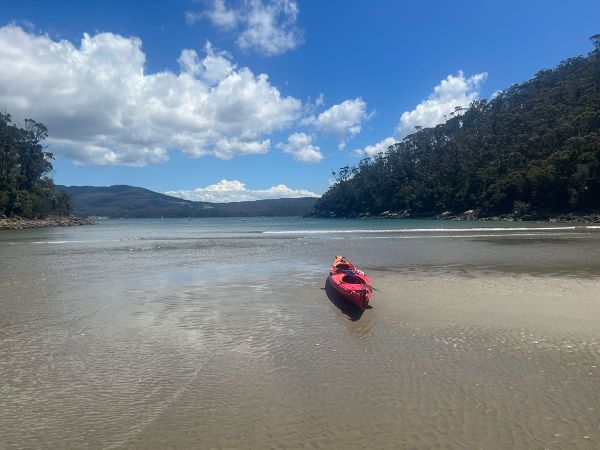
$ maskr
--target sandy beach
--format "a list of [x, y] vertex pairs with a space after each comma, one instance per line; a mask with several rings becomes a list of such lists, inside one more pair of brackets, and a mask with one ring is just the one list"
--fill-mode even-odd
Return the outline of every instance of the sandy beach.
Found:
[[525, 327], [542, 332], [581, 332], [594, 333], [599, 331], [597, 317], [600, 317], [600, 302], [598, 296], [600, 289], [600, 280], [595, 277], [563, 276], [533, 276], [526, 274], [504, 274], [479, 272], [418, 274], [394, 273], [393, 269], [386, 272], [371, 271], [379, 280], [380, 290], [380, 302], [395, 303], [398, 308], [402, 307], [402, 314], [413, 323], [422, 323], [426, 326], [437, 326], [454, 322], [477, 327]]

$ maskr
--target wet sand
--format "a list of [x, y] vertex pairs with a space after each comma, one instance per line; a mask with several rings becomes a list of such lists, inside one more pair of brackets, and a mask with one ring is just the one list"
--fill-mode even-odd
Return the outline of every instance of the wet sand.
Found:
[[310, 448], [597, 448], [600, 444], [600, 329], [596, 318], [600, 317], [599, 282], [593, 279], [494, 275], [414, 274], [369, 271], [380, 290], [373, 296], [373, 307], [361, 315], [343, 305], [331, 293], [313, 289], [295, 293], [308, 310], [320, 309], [322, 316], [307, 323], [298, 316], [277, 332], [278, 340], [249, 334], [236, 344], [212, 353], [172, 401], [123, 445], [132, 448], [173, 447]]
[[[379, 289], [372, 298], [372, 307], [361, 314], [336, 299], [320, 274], [305, 273], [303, 286], [274, 290], [276, 280], [267, 276], [221, 285], [221, 292], [207, 300], [200, 295], [207, 289], [204, 283], [189, 284], [176, 296], [163, 291], [128, 291], [131, 298], [141, 300], [125, 307], [114, 304], [70, 323], [63, 320], [33, 332], [22, 326], [19, 332], [8, 330], [3, 337], [2, 354], [12, 351], [12, 359], [4, 364], [0, 419], [3, 447], [84, 448], [547, 448], [592, 449], [600, 446], [600, 326], [599, 281], [593, 278], [543, 277], [525, 275], [385, 272], [369, 270]], [[46, 357], [39, 355], [39, 346], [46, 347]]]

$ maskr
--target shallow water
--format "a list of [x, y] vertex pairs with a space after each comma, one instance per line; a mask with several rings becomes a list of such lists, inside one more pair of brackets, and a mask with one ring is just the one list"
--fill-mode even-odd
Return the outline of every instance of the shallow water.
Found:
[[[156, 447], [303, 447], [596, 448], [599, 444], [600, 379], [598, 375], [600, 331], [593, 321], [600, 309], [595, 300], [600, 270], [600, 228], [555, 224], [361, 220], [309, 220], [289, 219], [184, 219], [109, 221], [90, 227], [11, 231], [0, 233], [0, 429], [1, 447], [83, 448]], [[339, 302], [324, 283], [333, 255], [344, 254], [367, 270], [380, 290], [372, 297], [373, 307], [361, 315]]]

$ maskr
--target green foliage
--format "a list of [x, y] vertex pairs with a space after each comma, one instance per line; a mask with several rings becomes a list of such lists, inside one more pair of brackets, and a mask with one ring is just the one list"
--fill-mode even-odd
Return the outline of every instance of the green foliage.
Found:
[[413, 213], [427, 215], [446, 211], [461, 212], [475, 208], [487, 214], [533, 211], [574, 212], [600, 209], [600, 51], [598, 47], [586, 57], [571, 58], [552, 70], [542, 70], [532, 80], [520, 85], [513, 85], [490, 101], [482, 100], [473, 102], [468, 109], [436, 127], [423, 129], [388, 148], [385, 154], [361, 161], [355, 168], [342, 168], [335, 183], [315, 205], [314, 216], [350, 217], [366, 214], [376, 215], [386, 211], [400, 211], [408, 209]]
[[599, 51], [600, 49], [600, 34], [596, 34], [590, 37], [590, 39], [594, 46], [596, 51]]
[[44, 217], [49, 214], [66, 215], [71, 212], [71, 205], [68, 193], [56, 190], [52, 180], [44, 175], [52, 170], [51, 160], [54, 156], [45, 150], [41, 143], [48, 136], [48, 129], [42, 124], [28, 118], [23, 129], [12, 124], [10, 115], [0, 113], [0, 215], [11, 216], [15, 215], [27, 218], [35, 218]]

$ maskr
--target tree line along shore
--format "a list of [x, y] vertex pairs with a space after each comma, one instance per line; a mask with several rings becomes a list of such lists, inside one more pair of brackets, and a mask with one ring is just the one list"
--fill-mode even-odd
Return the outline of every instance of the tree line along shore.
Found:
[[484, 99], [475, 101], [466, 110], [459, 106], [449, 113], [446, 122], [430, 128], [416, 127], [417, 131], [388, 148], [386, 152], [364, 159], [352, 167], [344, 167], [334, 174], [337, 182], [317, 201], [312, 216], [319, 217], [422, 217], [452, 218], [470, 216], [471, 219], [497, 217], [515, 220], [547, 220], [554, 218], [596, 220], [600, 207], [600, 34], [591, 38], [595, 48], [586, 56], [574, 57], [560, 63], [555, 69], [539, 71], [534, 78], [522, 84], [515, 84], [488, 101]]
[[[25, 119], [25, 127], [19, 127], [13, 124], [9, 113], [0, 113], [0, 216], [5, 227], [21, 225], [39, 223], [48, 217], [68, 217], [73, 209], [70, 196], [67, 192], [57, 189], [49, 175], [53, 168], [52, 164], [53, 154], [46, 151], [42, 143], [48, 135], [48, 130], [44, 125], [31, 119]], [[65, 222], [66, 219], [55, 222]]]

